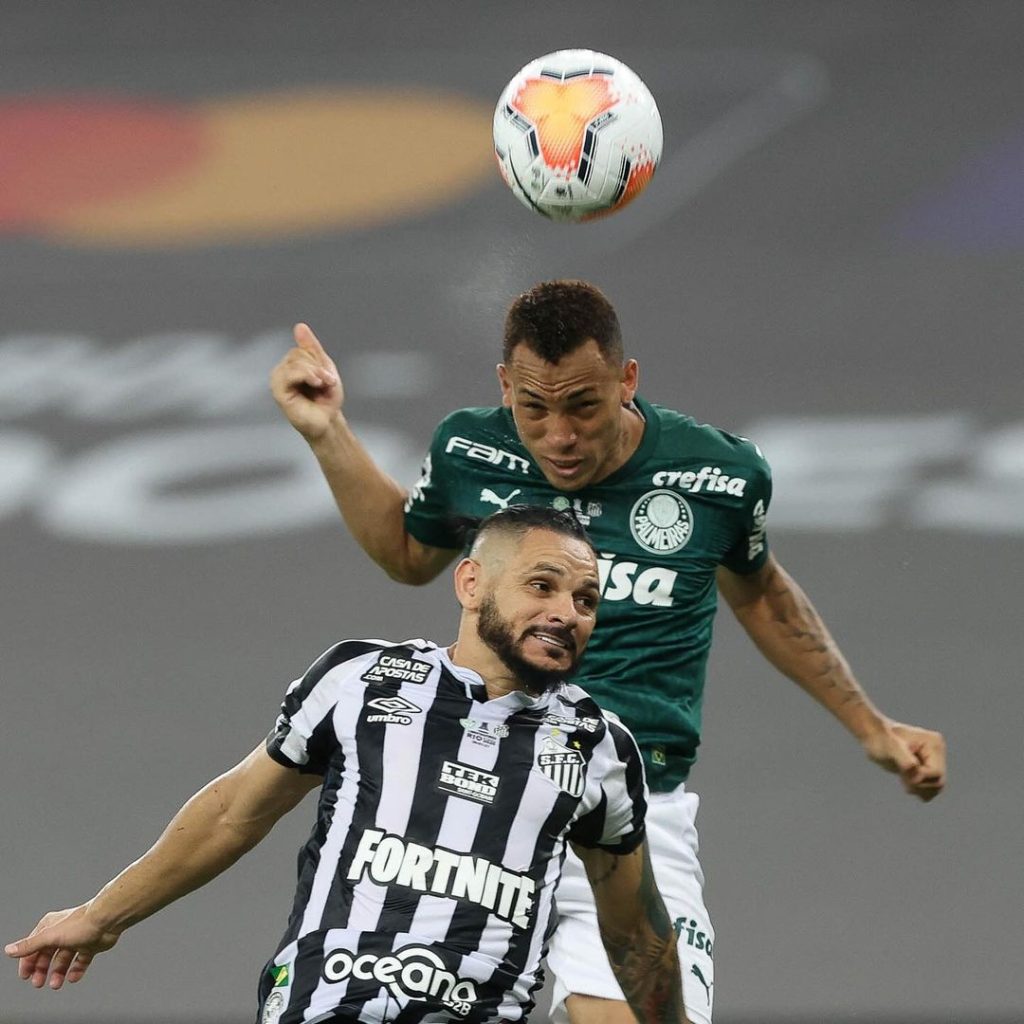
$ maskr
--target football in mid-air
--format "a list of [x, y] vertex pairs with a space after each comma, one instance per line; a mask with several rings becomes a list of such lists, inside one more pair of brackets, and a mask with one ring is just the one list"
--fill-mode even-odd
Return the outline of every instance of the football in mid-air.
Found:
[[513, 77], [498, 100], [493, 123], [494, 148], [501, 173], [513, 193], [524, 205], [556, 221], [583, 221], [619, 210], [637, 196], [651, 180], [661, 156], [663, 138], [661, 118], [655, 100], [641, 79], [621, 61], [590, 49], [559, 50], [530, 62]]

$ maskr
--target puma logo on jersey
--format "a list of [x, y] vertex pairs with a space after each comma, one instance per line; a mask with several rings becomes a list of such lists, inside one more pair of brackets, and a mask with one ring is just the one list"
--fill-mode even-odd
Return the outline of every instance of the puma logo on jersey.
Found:
[[501, 509], [507, 509], [515, 496], [521, 493], [520, 489], [513, 490], [506, 498], [502, 498], [489, 488], [483, 488], [480, 494], [480, 501], [496, 505]]
[[697, 964], [691, 965], [690, 973], [695, 976], [705, 989], [708, 1003], [710, 1006], [710, 989], [714, 983], [707, 982]]

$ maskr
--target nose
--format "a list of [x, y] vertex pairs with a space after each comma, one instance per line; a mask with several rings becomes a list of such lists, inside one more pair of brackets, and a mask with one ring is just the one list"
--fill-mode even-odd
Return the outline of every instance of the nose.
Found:
[[578, 621], [578, 617], [575, 600], [572, 593], [568, 592], [559, 595], [553, 603], [547, 609], [549, 621], [553, 624], [557, 624], [569, 630], [575, 629]]
[[578, 439], [575, 425], [569, 416], [556, 414], [549, 420], [548, 439], [553, 446], [560, 449], [568, 449], [574, 446]]

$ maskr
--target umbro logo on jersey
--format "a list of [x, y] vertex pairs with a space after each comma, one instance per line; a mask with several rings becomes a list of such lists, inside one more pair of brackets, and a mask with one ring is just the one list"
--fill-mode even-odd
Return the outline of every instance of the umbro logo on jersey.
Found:
[[382, 886], [399, 885], [415, 891], [472, 903], [521, 928], [528, 928], [533, 910], [537, 884], [532, 877], [493, 863], [482, 857], [463, 854], [437, 846], [426, 846], [377, 829], [366, 829], [362, 834], [347, 875], [350, 881], [359, 881], [365, 877]]
[[382, 653], [378, 657], [377, 662], [372, 666], [360, 677], [363, 681], [376, 683], [394, 681], [417, 683], [424, 683], [428, 677], [433, 667], [430, 663], [404, 657]]
[[370, 723], [379, 723], [409, 725], [412, 721], [411, 714], [419, 714], [423, 709], [399, 695], [383, 697], [374, 698], [366, 702], [367, 708], [373, 708], [376, 712], [366, 715], [366, 721]]
[[529, 473], [529, 462], [524, 458], [504, 450], [479, 442], [453, 435], [448, 441], [445, 450], [446, 454], [455, 453], [467, 458], [483, 461], [496, 466], [503, 466], [513, 470], [517, 470], [525, 475]]
[[459, 1016], [467, 1016], [478, 998], [475, 982], [470, 979], [460, 978], [446, 968], [444, 961], [431, 949], [421, 946], [406, 946], [394, 953], [378, 955], [371, 953], [358, 954], [344, 949], [335, 949], [326, 955], [322, 969], [322, 976], [327, 983], [341, 982], [349, 978], [378, 981], [397, 999], [409, 999], [440, 1003]]
[[561, 790], [574, 797], [582, 796], [585, 785], [584, 769], [585, 759], [579, 751], [569, 749], [550, 737], [545, 740], [541, 751], [537, 757], [537, 766], [543, 775]]
[[690, 539], [693, 527], [693, 514], [688, 503], [673, 491], [661, 489], [645, 493], [634, 505], [630, 515], [630, 527], [634, 540], [645, 550], [659, 554], [672, 553], [684, 547]]
[[659, 471], [652, 476], [652, 483], [660, 487], [674, 486], [692, 493], [698, 493], [702, 491], [709, 493], [725, 493], [739, 497], [743, 495], [748, 482], [745, 478], [729, 476], [723, 473], [719, 467], [703, 466], [697, 471]]
[[492, 804], [495, 798], [500, 780], [498, 776], [460, 762], [444, 760], [438, 779], [438, 790], [481, 803]]

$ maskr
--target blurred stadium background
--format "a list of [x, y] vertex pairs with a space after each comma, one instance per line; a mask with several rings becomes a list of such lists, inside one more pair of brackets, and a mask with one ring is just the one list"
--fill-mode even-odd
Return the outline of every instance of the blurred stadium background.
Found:
[[[5, 711], [0, 721], [0, 923], [5, 942], [26, 932], [43, 910], [78, 903], [147, 846], [188, 794], [245, 753], [271, 725], [285, 684], [338, 636], [450, 636], [455, 612], [444, 578], [425, 593], [387, 583], [343, 531], [305, 447], [278, 418], [265, 382], [297, 319], [309, 320], [341, 364], [351, 417], [391, 472], [410, 483], [432, 426], [450, 407], [492, 403], [502, 311], [516, 292], [548, 276], [582, 276], [602, 286], [618, 306], [647, 397], [757, 438], [776, 468], [772, 545], [817, 602], [870, 691], [889, 714], [945, 730], [952, 750], [950, 791], [927, 808], [910, 803], [814, 705], [765, 667], [725, 613], [710, 673], [704, 750], [695, 774], [709, 903], [718, 931], [717, 1023], [1024, 1020], [1022, 644], [1024, 593], [1024, 287], [1024, 6], [1013, 0], [894, 2], [422, 3], [5, 3], [0, 4], [0, 659]], [[27, 990], [10, 963], [0, 975], [2, 1023], [250, 1021], [257, 973], [284, 926], [307, 806], [228, 875], [134, 930], [77, 988], [57, 994]], [[488, 148], [491, 107], [505, 80], [531, 57], [568, 45], [607, 50], [638, 70], [658, 99], [665, 124], [666, 158], [645, 197], [610, 221], [571, 229], [532, 218], [502, 186]]]

